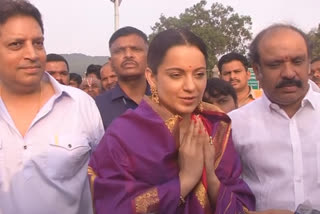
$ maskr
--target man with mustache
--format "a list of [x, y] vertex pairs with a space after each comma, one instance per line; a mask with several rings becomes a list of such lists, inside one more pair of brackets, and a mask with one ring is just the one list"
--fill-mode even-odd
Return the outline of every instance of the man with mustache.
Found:
[[52, 76], [45, 72], [46, 60], [46, 54], [44, 46], [44, 29], [40, 11], [27, 1], [1, 0], [0, 14], [0, 213], [49, 214], [63, 213], [74, 214], [93, 214], [91, 199], [90, 188], [87, 175], [87, 168], [90, 155], [99, 142], [104, 132], [100, 115], [93, 99], [79, 89], [59, 84]]
[[317, 86], [320, 87], [320, 57], [316, 57], [318, 58], [314, 58], [311, 62], [311, 68], [310, 79], [315, 83], [316, 83]]
[[111, 64], [112, 63], [108, 62], [104, 64], [100, 70], [101, 81], [102, 87], [104, 91], [107, 91], [115, 87], [116, 83], [117, 85], [118, 78], [116, 74], [112, 69]]
[[264, 92], [261, 98], [228, 114], [232, 120], [232, 135], [235, 146], [241, 157], [243, 168], [242, 176], [256, 196], [256, 209], [264, 213], [293, 213], [296, 209], [297, 213], [305, 213], [300, 209], [303, 205], [320, 211], [320, 134], [319, 130], [320, 121], [316, 118], [320, 118], [320, 94], [313, 90], [308, 80], [308, 75], [310, 70], [311, 50], [306, 34], [292, 25], [278, 24], [269, 27], [260, 32], [251, 43], [249, 55], [257, 78], [260, 82]]
[[254, 100], [257, 96], [253, 90], [252, 90], [248, 84], [248, 80], [250, 79], [250, 72], [248, 69], [249, 64], [247, 59], [243, 55], [233, 52], [231, 52], [221, 57], [218, 63], [218, 68], [220, 72], [220, 78], [230, 83], [236, 91], [238, 103], [238, 108]]
[[118, 78], [118, 83], [114, 88], [96, 97], [96, 103], [100, 111], [105, 129], [106, 129], [113, 119], [119, 116], [127, 110], [136, 108], [146, 93], [151, 94], [145, 78], [145, 72], [147, 65], [147, 55], [148, 45], [147, 36], [141, 31], [133, 27], [125, 27], [116, 31], [111, 37], [109, 41], [109, 46], [111, 57], [109, 59], [113, 70], [116, 74]]
[[67, 61], [63, 56], [56, 54], [52, 53], [47, 55], [46, 67], [46, 71], [53, 77], [61, 84], [65, 85], [69, 85], [69, 66]]

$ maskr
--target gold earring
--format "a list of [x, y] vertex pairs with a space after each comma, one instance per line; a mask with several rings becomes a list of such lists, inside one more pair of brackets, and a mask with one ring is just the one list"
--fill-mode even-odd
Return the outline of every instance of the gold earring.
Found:
[[155, 87], [151, 87], [151, 100], [157, 104], [159, 104], [159, 98], [157, 90]]
[[197, 108], [199, 112], [203, 112], [204, 108], [203, 103], [201, 100], [199, 104], [197, 107]]

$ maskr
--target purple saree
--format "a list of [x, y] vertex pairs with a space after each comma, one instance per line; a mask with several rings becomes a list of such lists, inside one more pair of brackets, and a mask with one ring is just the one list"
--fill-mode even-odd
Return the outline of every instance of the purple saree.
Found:
[[253, 210], [255, 202], [254, 197], [247, 185], [239, 178], [241, 171], [240, 159], [234, 148], [230, 135], [230, 120], [225, 114], [206, 110], [210, 106], [208, 105], [201, 114], [205, 121], [206, 125], [213, 137], [217, 152], [215, 165], [216, 169], [216, 174], [221, 183], [217, 203], [214, 209], [210, 206], [206, 190], [205, 175], [194, 190], [186, 198], [186, 203], [179, 206], [180, 188], [179, 180], [178, 156], [178, 119], [146, 98], [136, 110], [129, 110], [111, 124], [96, 150], [93, 154], [89, 166], [89, 174], [90, 178], [95, 210], [97, 214], [103, 214], [110, 213], [114, 214], [135, 213], [178, 213], [191, 214], [214, 213], [243, 213], [246, 209]]

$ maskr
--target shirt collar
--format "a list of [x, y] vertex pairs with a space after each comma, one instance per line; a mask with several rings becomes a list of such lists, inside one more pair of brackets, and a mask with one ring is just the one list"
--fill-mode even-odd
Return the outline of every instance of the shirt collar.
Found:
[[68, 90], [69, 89], [67, 88], [71, 86], [67, 86], [61, 84], [54, 79], [51, 75], [46, 72], [44, 72], [44, 74], [43, 79], [47, 81], [49, 81], [53, 88], [55, 93], [54, 94], [56, 95], [53, 95], [57, 98], [63, 95], [64, 94], [65, 94], [70, 97], [72, 98], [72, 97]]
[[[314, 94], [318, 92], [314, 92], [309, 82], [309, 88], [306, 95], [304, 97], [301, 103], [301, 107], [299, 108], [303, 108], [304, 107], [309, 103], [312, 108], [315, 109], [317, 108], [317, 102], [319, 102], [317, 97]], [[266, 93], [263, 93], [262, 98], [263, 102], [269, 107], [270, 111], [273, 109], [274, 110], [278, 110], [281, 108], [276, 103], [272, 103], [265, 94]]]
[[[42, 79], [47, 82], [49, 82], [52, 86], [54, 90], [53, 101], [54, 101], [59, 98], [59, 97], [64, 95], [64, 94], [72, 98], [73, 98], [69, 92], [68, 91], [68, 87], [72, 87], [70, 86], [66, 86], [62, 85], [55, 80], [51, 75], [46, 72], [44, 72]], [[2, 99], [0, 97], [0, 117], [1, 115], [1, 111], [4, 112], [5, 116], [6, 114], [9, 121], [11, 117], [7, 111]], [[41, 109], [40, 110], [41, 112]]]
[[309, 88], [307, 93], [303, 99], [302, 102], [301, 106], [304, 107], [308, 102], [314, 110], [317, 108], [317, 105], [319, 101], [318, 100], [318, 96], [317, 98], [315, 93], [318, 93], [314, 91], [310, 83], [309, 84]]
[[112, 100], [114, 100], [125, 97], [125, 98], [129, 98], [123, 91], [119, 85], [118, 82], [115, 87], [112, 89], [111, 90], [112, 96]]
[[316, 83], [309, 79], [308, 82], [311, 87], [313, 90], [313, 91], [318, 92], [320, 92], [320, 89]]
[[248, 98], [252, 98], [254, 101], [256, 98], [256, 97], [252, 88], [249, 86], [249, 91]]
[[[112, 89], [111, 90], [112, 95], [110, 96], [112, 96], [112, 100], [114, 100], [125, 97], [126, 99], [130, 99], [121, 88], [118, 83], [117, 83], [115, 87]], [[149, 84], [147, 82], [147, 86], [146, 89], [145, 94], [149, 96], [151, 95], [151, 92]]]

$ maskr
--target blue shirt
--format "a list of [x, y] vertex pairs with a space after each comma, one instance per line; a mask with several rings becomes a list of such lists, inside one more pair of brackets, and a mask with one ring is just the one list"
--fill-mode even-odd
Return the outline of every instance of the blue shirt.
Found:
[[[135, 109], [138, 105], [138, 104], [125, 94], [118, 84], [114, 87], [114, 88], [108, 91], [103, 93], [95, 98], [95, 100], [101, 115], [103, 123], [105, 129], [108, 129], [107, 128], [113, 120], [122, 114], [128, 109]], [[150, 88], [148, 84], [146, 90], [145, 94], [150, 96]]]

